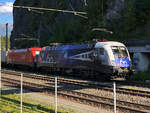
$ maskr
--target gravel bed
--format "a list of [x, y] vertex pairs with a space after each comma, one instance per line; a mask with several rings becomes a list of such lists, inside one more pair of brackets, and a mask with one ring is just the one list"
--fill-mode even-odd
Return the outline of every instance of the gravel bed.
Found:
[[[117, 100], [129, 102], [140, 104], [146, 105], [150, 106], [150, 98], [137, 96], [128, 95], [124, 94], [119, 94], [118, 92], [116, 99], [117, 97]], [[100, 96], [113, 99], [113, 92], [110, 92], [102, 90], [88, 89], [83, 89], [81, 90], [75, 90], [75, 91], [84, 93], [89, 94], [95, 95], [96, 96]]]

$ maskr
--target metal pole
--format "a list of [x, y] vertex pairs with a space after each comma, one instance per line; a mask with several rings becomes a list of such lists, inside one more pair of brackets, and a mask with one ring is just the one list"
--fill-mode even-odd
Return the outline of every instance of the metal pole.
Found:
[[116, 83], [114, 81], [113, 85], [114, 97], [114, 113], [116, 113]]
[[57, 113], [57, 77], [55, 77], [55, 113]]
[[6, 53], [8, 50], [8, 22], [6, 25]]
[[21, 72], [21, 97], [20, 110], [21, 110], [20, 113], [22, 113], [22, 100], [23, 88], [23, 74]]

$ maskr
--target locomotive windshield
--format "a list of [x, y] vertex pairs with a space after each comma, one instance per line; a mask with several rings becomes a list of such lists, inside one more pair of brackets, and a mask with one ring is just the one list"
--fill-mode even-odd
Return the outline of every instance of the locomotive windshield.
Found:
[[38, 55], [40, 54], [40, 51], [35, 51], [35, 54]]
[[128, 56], [128, 54], [126, 48], [122, 46], [112, 46], [111, 49], [112, 47], [112, 51], [116, 59], [117, 58], [127, 58]]

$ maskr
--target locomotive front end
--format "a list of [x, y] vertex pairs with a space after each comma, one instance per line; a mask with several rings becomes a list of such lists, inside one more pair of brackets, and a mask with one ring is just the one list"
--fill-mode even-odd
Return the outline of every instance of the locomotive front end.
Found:
[[126, 47], [122, 44], [123, 45], [117, 46], [111, 46], [112, 54], [111, 62], [112, 66], [113, 75], [116, 76], [120, 76], [124, 77], [130, 75], [132, 72], [132, 65], [129, 53]]
[[[96, 43], [94, 53], [95, 58], [96, 62], [95, 64], [100, 65], [99, 68], [100, 71], [104, 73], [108, 75], [108, 76], [115, 77], [122, 76], [120, 77], [125, 77], [131, 74], [132, 74], [132, 65], [129, 53], [127, 49], [124, 44], [123, 44], [119, 42], [111, 41], [108, 41], [104, 42], [100, 42]], [[97, 59], [99, 60], [96, 60]]]

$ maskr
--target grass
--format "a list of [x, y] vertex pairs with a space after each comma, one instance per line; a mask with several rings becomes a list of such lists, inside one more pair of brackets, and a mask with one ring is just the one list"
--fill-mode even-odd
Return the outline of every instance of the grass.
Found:
[[[1, 113], [20, 113], [20, 96], [16, 94], [2, 94], [1, 99], [0, 109]], [[38, 104], [34, 104], [36, 103], [31, 101], [31, 100], [24, 99], [23, 102], [23, 113], [55, 113], [54, 107], [52, 106]], [[58, 113], [68, 113], [68, 112], [61, 109], [58, 109]]]
[[143, 72], [139, 72], [133, 76], [129, 77], [129, 80], [138, 81], [143, 81], [150, 80], [150, 70]]

